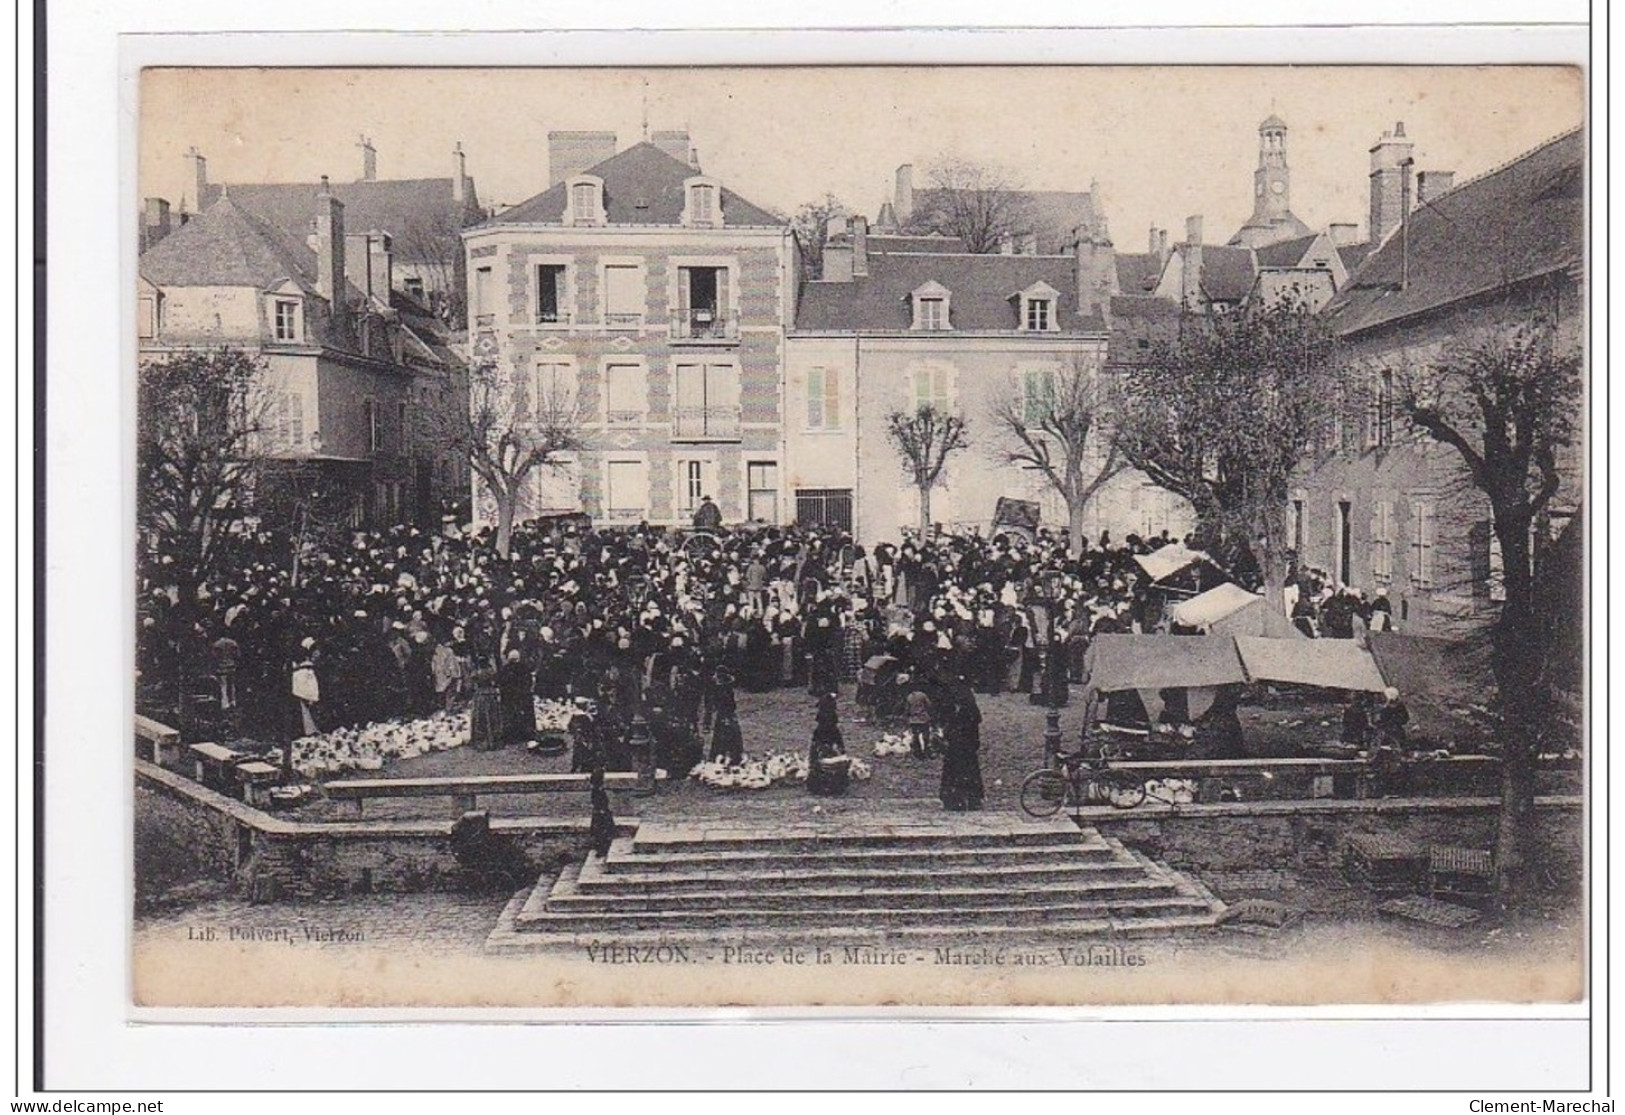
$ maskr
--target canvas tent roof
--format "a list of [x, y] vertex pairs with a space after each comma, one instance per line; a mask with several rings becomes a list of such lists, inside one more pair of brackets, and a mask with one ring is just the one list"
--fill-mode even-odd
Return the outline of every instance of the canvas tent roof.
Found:
[[1175, 603], [1168, 608], [1168, 614], [1174, 621], [1186, 626], [1205, 627], [1232, 616], [1253, 604], [1262, 604], [1263, 598], [1233, 583], [1225, 583], [1189, 599]]
[[1370, 651], [1353, 640], [1341, 639], [1292, 640], [1238, 636], [1234, 640], [1247, 675], [1253, 680], [1302, 684], [1326, 688], [1381, 692], [1387, 685]]
[[1230, 637], [1101, 634], [1090, 645], [1086, 661], [1087, 685], [1096, 692], [1206, 686], [1241, 683], [1247, 680], [1237, 653], [1234, 639]]
[[1153, 582], [1162, 580], [1198, 562], [1207, 562], [1211, 560], [1208, 555], [1200, 551], [1191, 550], [1180, 544], [1166, 546], [1146, 554], [1135, 555], [1135, 560]]

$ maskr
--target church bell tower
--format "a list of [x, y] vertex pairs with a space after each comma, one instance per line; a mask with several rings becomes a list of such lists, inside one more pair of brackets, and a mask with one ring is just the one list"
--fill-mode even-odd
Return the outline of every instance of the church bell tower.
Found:
[[1289, 196], [1290, 185], [1285, 146], [1287, 126], [1279, 117], [1272, 114], [1260, 124], [1259, 162], [1255, 174], [1255, 208], [1252, 223], [1273, 223], [1286, 217], [1290, 212]]

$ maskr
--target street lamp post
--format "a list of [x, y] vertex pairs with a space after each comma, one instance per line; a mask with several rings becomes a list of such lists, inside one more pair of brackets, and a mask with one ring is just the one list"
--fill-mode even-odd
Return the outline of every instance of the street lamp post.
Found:
[[1048, 768], [1058, 766], [1061, 738], [1059, 719], [1060, 704], [1056, 684], [1057, 647], [1056, 642], [1056, 616], [1062, 593], [1062, 578], [1059, 571], [1049, 570], [1043, 576], [1042, 583], [1047, 603], [1047, 640], [1044, 663], [1043, 687], [1045, 700], [1044, 763]]

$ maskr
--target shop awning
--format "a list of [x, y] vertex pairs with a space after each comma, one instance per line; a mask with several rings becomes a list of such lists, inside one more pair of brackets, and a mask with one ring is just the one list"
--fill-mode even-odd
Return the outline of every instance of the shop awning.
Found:
[[1350, 639], [1283, 639], [1239, 636], [1234, 639], [1242, 664], [1250, 680], [1298, 684], [1334, 689], [1381, 692], [1387, 685], [1369, 650]]
[[1192, 565], [1211, 561], [1207, 554], [1187, 548], [1180, 543], [1166, 546], [1146, 554], [1135, 555], [1135, 560], [1152, 582], [1158, 582]]
[[1201, 687], [1246, 682], [1246, 677], [1236, 650], [1235, 639], [1228, 636], [1194, 636], [1102, 634], [1091, 642], [1086, 660], [1087, 688], [1100, 692], [1186, 687]]

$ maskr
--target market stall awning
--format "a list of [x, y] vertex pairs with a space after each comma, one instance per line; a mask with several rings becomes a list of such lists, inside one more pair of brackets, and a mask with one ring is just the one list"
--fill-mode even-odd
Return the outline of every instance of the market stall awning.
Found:
[[1100, 692], [1210, 686], [1246, 682], [1233, 637], [1221, 636], [1125, 635], [1102, 633], [1091, 642], [1086, 660], [1087, 688]]
[[1212, 562], [1204, 552], [1189, 549], [1181, 544], [1165, 546], [1146, 554], [1135, 555], [1135, 560], [1152, 582], [1160, 581], [1194, 564]]
[[1171, 620], [1185, 626], [1206, 627], [1232, 616], [1251, 605], [1263, 603], [1263, 598], [1233, 583], [1225, 583], [1191, 598], [1170, 605], [1167, 610]]
[[1246, 636], [1236, 636], [1234, 641], [1247, 674], [1251, 680], [1299, 684], [1342, 690], [1381, 692], [1387, 685], [1369, 650], [1350, 639], [1305, 639], [1295, 640]]

